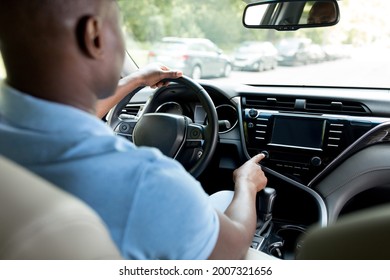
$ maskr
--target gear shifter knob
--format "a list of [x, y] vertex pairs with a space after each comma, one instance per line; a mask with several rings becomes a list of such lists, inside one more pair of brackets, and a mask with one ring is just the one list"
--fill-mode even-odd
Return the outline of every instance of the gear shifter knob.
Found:
[[257, 211], [258, 219], [259, 219], [264, 222], [272, 218], [272, 212], [274, 201], [276, 196], [276, 192], [274, 188], [266, 187], [263, 191], [259, 192], [257, 199]]

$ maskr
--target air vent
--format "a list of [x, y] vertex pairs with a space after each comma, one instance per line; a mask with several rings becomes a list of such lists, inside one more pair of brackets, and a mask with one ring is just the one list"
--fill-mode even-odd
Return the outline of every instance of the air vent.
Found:
[[276, 98], [272, 97], [266, 97], [260, 96], [256, 98], [249, 98], [243, 97], [243, 105], [248, 108], [262, 109], [277, 110], [287, 110], [289, 111], [294, 110], [295, 102], [295, 98], [281, 97]]
[[317, 99], [307, 99], [306, 102], [306, 111], [310, 112], [327, 113], [339, 114], [360, 115], [370, 115], [370, 111], [366, 106], [362, 104], [357, 102], [343, 101], [336, 101]]
[[133, 116], [137, 116], [139, 111], [140, 111], [142, 107], [140, 106], [142, 105], [131, 104], [127, 104], [125, 108], [122, 109], [121, 114], [131, 115]]
[[315, 113], [330, 114], [366, 115], [370, 115], [371, 113], [369, 109], [365, 105], [358, 102], [344, 101], [321, 99], [305, 99], [301, 98], [279, 97], [266, 97], [262, 96], [256, 97], [242, 97], [242, 103], [245, 108], [263, 109], [267, 110], [286, 111], [309, 112]]

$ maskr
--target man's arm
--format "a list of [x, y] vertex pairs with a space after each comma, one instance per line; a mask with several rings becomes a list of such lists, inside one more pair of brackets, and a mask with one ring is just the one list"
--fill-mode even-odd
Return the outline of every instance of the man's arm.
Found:
[[259, 154], [250, 159], [233, 173], [233, 177], [235, 184], [235, 191], [232, 201], [224, 213], [218, 212], [220, 227], [217, 243], [209, 259], [240, 259], [244, 258], [252, 241], [254, 233], [256, 229], [256, 194], [265, 187], [267, 183], [267, 179], [258, 163], [264, 158], [264, 154]]
[[167, 67], [159, 64], [151, 64], [123, 78], [119, 82], [115, 94], [105, 99], [99, 100], [96, 106], [96, 113], [97, 117], [102, 118], [105, 114], [128, 94], [134, 90], [138, 87], [145, 86], [149, 86], [153, 88], [161, 87], [168, 85], [161, 80], [168, 78], [178, 78], [182, 76], [182, 71], [171, 70]]

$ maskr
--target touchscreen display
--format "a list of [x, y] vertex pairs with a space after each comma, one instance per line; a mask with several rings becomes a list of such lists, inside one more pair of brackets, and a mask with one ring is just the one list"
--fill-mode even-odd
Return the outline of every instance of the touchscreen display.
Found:
[[324, 131], [325, 127], [325, 120], [315, 119], [300, 118], [296, 118], [276, 116], [274, 120], [274, 125], [271, 140], [271, 144], [275, 144], [299, 147], [316, 148], [320, 148], [322, 147]]

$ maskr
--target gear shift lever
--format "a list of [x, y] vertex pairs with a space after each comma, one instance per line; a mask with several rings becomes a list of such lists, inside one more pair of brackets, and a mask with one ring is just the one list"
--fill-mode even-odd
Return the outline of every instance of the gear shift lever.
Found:
[[274, 188], [267, 187], [257, 195], [257, 211], [258, 223], [258, 227], [263, 225], [270, 221], [272, 217], [272, 212], [274, 201], [276, 196], [276, 192]]
[[276, 196], [276, 190], [268, 187], [263, 190], [257, 194], [256, 201], [257, 225], [255, 235], [253, 238], [251, 247], [257, 250], [263, 250], [264, 244], [269, 236], [272, 229], [272, 224], [270, 223], [272, 218], [272, 211], [274, 200]]

